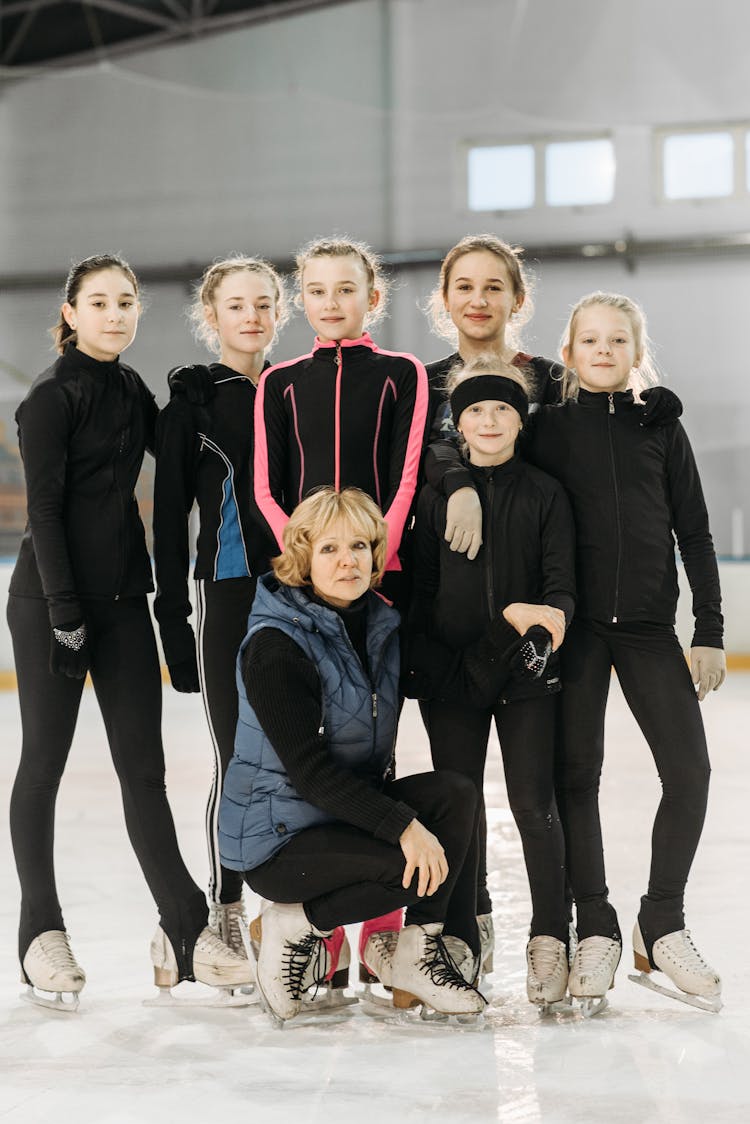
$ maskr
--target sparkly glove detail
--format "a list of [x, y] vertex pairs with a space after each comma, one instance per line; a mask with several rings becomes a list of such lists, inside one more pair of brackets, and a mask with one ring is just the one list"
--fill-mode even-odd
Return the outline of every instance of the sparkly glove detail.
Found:
[[545, 670], [552, 651], [551, 635], [543, 626], [535, 625], [530, 628], [521, 639], [521, 644], [511, 663], [518, 677], [529, 680], [536, 680], [540, 678]]
[[85, 678], [89, 665], [89, 654], [85, 622], [76, 623], [66, 627], [52, 629], [49, 666], [51, 674], [78, 679]]

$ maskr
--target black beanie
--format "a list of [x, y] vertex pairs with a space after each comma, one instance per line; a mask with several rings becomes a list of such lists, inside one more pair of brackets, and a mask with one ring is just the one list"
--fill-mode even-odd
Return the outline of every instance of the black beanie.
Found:
[[483, 374], [466, 378], [459, 382], [450, 395], [450, 404], [454, 425], [458, 426], [458, 421], [462, 412], [469, 406], [477, 402], [488, 400], [502, 401], [512, 406], [520, 415], [522, 423], [526, 422], [528, 415], [528, 397], [522, 386], [514, 380], [503, 375]]

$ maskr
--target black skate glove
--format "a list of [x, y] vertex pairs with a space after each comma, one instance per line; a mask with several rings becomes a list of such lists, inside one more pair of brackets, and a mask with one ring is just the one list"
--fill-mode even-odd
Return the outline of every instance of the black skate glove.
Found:
[[214, 380], [208, 366], [197, 364], [196, 365], [180, 366], [173, 369], [168, 373], [167, 379], [172, 398], [178, 395], [184, 396], [191, 405], [205, 406], [215, 395], [216, 389]]
[[538, 680], [543, 674], [552, 651], [552, 636], [543, 626], [534, 625], [522, 636], [520, 647], [512, 659], [511, 666], [518, 678], [529, 680]]
[[676, 394], [665, 386], [654, 386], [640, 393], [643, 404], [643, 412], [640, 426], [661, 428], [675, 421], [682, 415], [683, 409], [682, 402]]
[[181, 693], [195, 693], [200, 691], [200, 684], [196, 657], [194, 652], [191, 657], [182, 661], [168, 665], [171, 682], [174, 689]]
[[77, 679], [85, 678], [89, 665], [89, 654], [86, 627], [81, 620], [52, 629], [49, 666], [51, 674]]

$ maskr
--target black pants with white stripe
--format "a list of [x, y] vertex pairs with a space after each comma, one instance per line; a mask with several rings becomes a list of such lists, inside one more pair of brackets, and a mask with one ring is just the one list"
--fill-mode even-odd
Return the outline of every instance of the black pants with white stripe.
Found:
[[239, 647], [247, 632], [247, 620], [255, 596], [256, 579], [251, 576], [216, 581], [196, 580], [198, 662], [202, 693], [213, 747], [214, 765], [206, 812], [206, 828], [209, 862], [209, 898], [211, 902], [227, 904], [238, 901], [241, 897], [243, 881], [241, 873], [221, 867], [218, 842], [218, 815], [224, 775], [233, 753], [238, 713], [238, 701], [236, 681], [236, 660]]
[[[165, 788], [165, 766], [161, 735], [161, 681], [156, 644], [146, 596], [119, 600], [92, 600], [82, 602], [90, 652], [90, 674], [104, 722], [112, 758], [121, 788], [127, 831], [150, 890], [158, 906], [162, 926], [173, 945], [182, 977], [191, 972], [193, 946], [208, 917], [205, 897], [188, 872], [180, 854]], [[85, 680], [52, 675], [49, 669], [51, 633], [46, 602], [41, 598], [9, 596], [8, 618], [13, 644], [23, 731], [22, 753], [10, 803], [11, 834], [22, 893], [19, 948], [21, 962], [32, 940], [45, 931], [66, 929], [56, 887], [53, 852], [56, 797], [74, 735]], [[90, 838], [89, 847], [96, 848], [99, 840]], [[86, 855], [79, 856], [85, 870]]]

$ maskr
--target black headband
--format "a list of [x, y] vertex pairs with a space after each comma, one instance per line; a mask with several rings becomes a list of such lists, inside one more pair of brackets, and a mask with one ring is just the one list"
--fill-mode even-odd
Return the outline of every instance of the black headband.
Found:
[[477, 402], [488, 400], [503, 401], [517, 410], [523, 424], [528, 418], [528, 398], [522, 386], [512, 379], [502, 375], [484, 374], [467, 378], [458, 383], [450, 396], [450, 403], [454, 424], [457, 425], [461, 414], [467, 407]]

